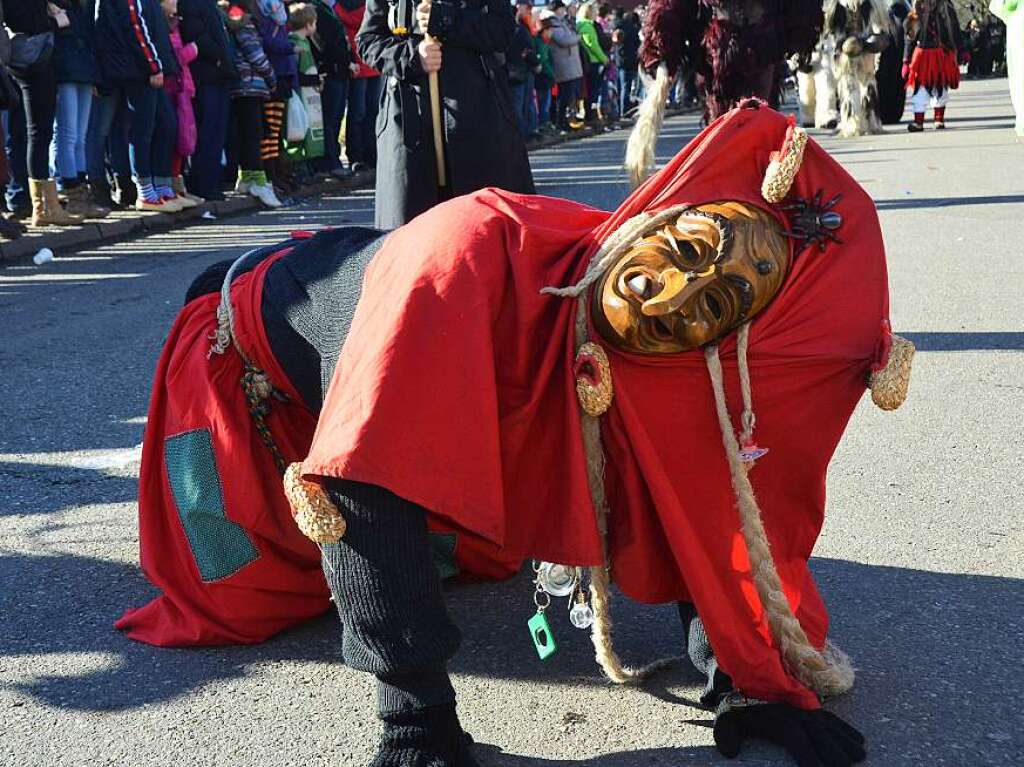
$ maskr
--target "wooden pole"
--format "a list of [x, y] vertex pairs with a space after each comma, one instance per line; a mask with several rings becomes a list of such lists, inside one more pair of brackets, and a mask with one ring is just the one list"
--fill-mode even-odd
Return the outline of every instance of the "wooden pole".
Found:
[[444, 188], [447, 184], [446, 175], [444, 142], [440, 96], [438, 72], [430, 72], [428, 80], [435, 154], [438, 186]]
[[[431, 72], [428, 76], [428, 83], [430, 103], [438, 186], [442, 188], [447, 187], [443, 126], [438, 72]], [[426, 30], [422, 30], [428, 42], [437, 42], [436, 38], [426, 34]]]

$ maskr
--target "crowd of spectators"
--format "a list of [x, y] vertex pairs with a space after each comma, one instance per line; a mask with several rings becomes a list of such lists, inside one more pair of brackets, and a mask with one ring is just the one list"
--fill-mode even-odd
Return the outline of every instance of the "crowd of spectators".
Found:
[[[0, 219], [0, 236], [17, 237], [27, 219], [35, 226], [67, 226], [106, 216], [113, 208], [174, 213], [210, 200], [223, 199], [226, 189], [253, 196], [272, 208], [309, 178], [345, 177], [374, 168], [376, 157], [374, 129], [381, 77], [356, 54], [355, 37], [365, 13], [365, 0], [113, 0], [0, 0], [0, 105], [5, 151], [0, 154], [0, 173], [8, 215]], [[343, 139], [347, 164], [341, 163]]]
[[635, 108], [639, 95], [638, 60], [642, 8], [630, 11], [593, 1], [565, 3], [555, 0], [540, 8], [523, 0], [517, 4], [517, 34], [507, 56], [509, 73], [520, 129], [527, 140], [536, 140], [545, 131], [571, 132], [589, 124], [599, 128], [614, 122]]

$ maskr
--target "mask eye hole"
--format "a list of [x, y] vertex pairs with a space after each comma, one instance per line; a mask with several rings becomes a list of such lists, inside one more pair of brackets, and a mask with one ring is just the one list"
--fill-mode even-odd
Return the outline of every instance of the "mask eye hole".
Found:
[[705, 294], [705, 304], [709, 312], [714, 316], [716, 320], [720, 321], [723, 316], [723, 309], [720, 302], [718, 300], [710, 291]]
[[645, 274], [641, 272], [637, 272], [626, 276], [625, 283], [630, 292], [640, 299], [645, 300], [650, 299], [652, 292], [652, 280]]

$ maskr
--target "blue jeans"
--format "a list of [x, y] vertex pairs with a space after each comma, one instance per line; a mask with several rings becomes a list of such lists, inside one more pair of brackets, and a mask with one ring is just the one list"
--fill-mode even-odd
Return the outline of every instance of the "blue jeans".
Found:
[[230, 123], [231, 98], [228, 88], [225, 84], [199, 84], [193, 102], [197, 125], [197, 138], [196, 149], [191, 159], [190, 189], [198, 196], [208, 199], [216, 199], [221, 196], [220, 185], [222, 172], [221, 159], [227, 141]]
[[85, 175], [87, 171], [86, 144], [93, 99], [91, 84], [73, 83], [59, 83], [57, 91], [57, 95], [54, 138], [51, 150], [55, 171], [62, 183], [75, 182], [80, 175]]
[[630, 106], [633, 87], [637, 77], [637, 67], [630, 68], [620, 67], [618, 71], [619, 94], [620, 106], [620, 115], [625, 115]]
[[540, 125], [547, 125], [551, 124], [551, 109], [553, 81], [550, 77], [543, 74], [535, 77], [535, 88], [537, 100], [537, 106], [538, 118]]
[[350, 81], [347, 106], [348, 110], [346, 129], [346, 153], [350, 163], [360, 162], [373, 167], [376, 163], [376, 141], [375, 124], [378, 111], [381, 85], [381, 76], [366, 78], [355, 78]]
[[129, 154], [133, 176], [142, 183], [156, 179], [169, 179], [171, 175], [171, 160], [177, 137], [177, 118], [169, 98], [164, 90], [151, 87], [148, 81], [127, 83], [124, 88], [132, 121], [129, 131]]
[[24, 208], [30, 205], [28, 189], [27, 146], [27, 128], [24, 110], [19, 106], [5, 113], [6, 117], [6, 148], [10, 170], [10, 178], [7, 184], [5, 195], [8, 209], [13, 212], [18, 208]]
[[521, 134], [524, 138], [537, 133], [537, 109], [534, 94], [534, 73], [529, 72], [525, 82], [512, 85], [512, 98], [518, 125]]
[[341, 167], [340, 154], [341, 156], [340, 139], [341, 124], [344, 118], [349, 94], [349, 80], [335, 77], [329, 77], [324, 80], [321, 96], [324, 124], [324, 144], [325, 152], [324, 157], [317, 160], [316, 165], [320, 171], [329, 172]]
[[[109, 150], [110, 165], [116, 175], [127, 176], [131, 173], [126, 140], [125, 141], [127, 111], [124, 107], [124, 95], [122, 89], [114, 88], [94, 99], [86, 139], [86, 169], [90, 184], [104, 184], [107, 179], [107, 158]], [[117, 121], [119, 115], [123, 118]]]

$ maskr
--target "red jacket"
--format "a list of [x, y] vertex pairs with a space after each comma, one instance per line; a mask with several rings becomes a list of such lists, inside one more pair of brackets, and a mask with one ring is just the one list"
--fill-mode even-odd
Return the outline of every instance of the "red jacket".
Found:
[[350, 49], [354, 60], [359, 66], [359, 71], [352, 77], [357, 78], [367, 78], [381, 75], [378, 71], [368, 66], [358, 53], [355, 38], [362, 23], [366, 8], [365, 2], [349, 11], [341, 2], [334, 2], [334, 9], [336, 14], [343, 23], [346, 29]]

